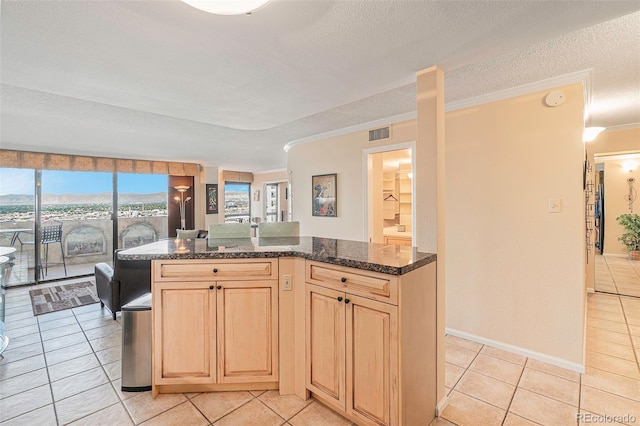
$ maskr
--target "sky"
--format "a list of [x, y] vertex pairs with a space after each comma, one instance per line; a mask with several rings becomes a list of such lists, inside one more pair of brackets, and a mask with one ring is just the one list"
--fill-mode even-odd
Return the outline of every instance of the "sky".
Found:
[[[112, 173], [57, 171], [43, 170], [42, 175], [42, 193], [49, 194], [92, 194], [112, 191]], [[148, 193], [167, 192], [168, 180], [167, 175], [138, 174], [131, 174], [119, 173], [118, 178], [118, 193]], [[33, 169], [20, 169], [0, 168], [0, 195], [15, 194], [21, 194], [34, 195], [34, 189], [35, 173]]]
[[246, 183], [225, 183], [225, 192], [239, 192], [243, 191], [248, 192], [248, 187], [249, 189], [250, 184]]

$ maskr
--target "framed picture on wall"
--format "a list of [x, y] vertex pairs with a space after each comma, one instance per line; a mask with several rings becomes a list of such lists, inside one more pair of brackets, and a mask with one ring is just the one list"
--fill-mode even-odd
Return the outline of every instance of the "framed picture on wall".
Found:
[[312, 216], [337, 217], [337, 174], [329, 174], [312, 176]]
[[206, 184], [206, 214], [218, 214], [218, 184]]

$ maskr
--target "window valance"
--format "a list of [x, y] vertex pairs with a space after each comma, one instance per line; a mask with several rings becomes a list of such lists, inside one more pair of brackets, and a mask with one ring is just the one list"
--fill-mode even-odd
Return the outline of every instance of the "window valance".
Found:
[[168, 162], [83, 156], [8, 150], [0, 149], [0, 167], [15, 168], [28, 168], [50, 170], [89, 171], [152, 174], [165, 174], [177, 176], [199, 176], [199, 165], [194, 163]]

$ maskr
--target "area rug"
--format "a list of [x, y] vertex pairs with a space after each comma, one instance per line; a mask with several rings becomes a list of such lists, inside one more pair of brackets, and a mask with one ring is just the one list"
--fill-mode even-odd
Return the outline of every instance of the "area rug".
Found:
[[52, 312], [68, 309], [99, 302], [96, 291], [95, 284], [88, 281], [72, 284], [68, 284], [29, 291], [33, 312], [35, 316]]

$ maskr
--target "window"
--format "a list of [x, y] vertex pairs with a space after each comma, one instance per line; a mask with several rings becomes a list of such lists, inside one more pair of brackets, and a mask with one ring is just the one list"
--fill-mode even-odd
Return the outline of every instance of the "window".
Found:
[[278, 194], [278, 186], [277, 182], [272, 184], [265, 184], [265, 194], [264, 198], [265, 202], [265, 218], [266, 222], [278, 222], [278, 214], [279, 208], [278, 203], [279, 199]]
[[130, 248], [149, 243], [167, 237], [167, 223], [168, 213], [167, 209], [168, 187], [168, 175], [155, 175], [118, 173], [118, 247], [123, 248]]
[[[4, 277], [4, 285], [11, 286], [67, 277], [91, 274], [97, 262], [111, 262], [114, 248], [128, 248], [166, 238], [168, 218], [167, 204], [169, 176], [164, 174], [139, 174], [85, 171], [70, 171], [10, 168], [0, 168], [0, 250], [4, 250], [10, 258], [12, 267]], [[117, 188], [117, 201], [114, 205], [114, 188]], [[35, 237], [38, 228], [41, 236], [37, 242]], [[42, 201], [37, 205], [38, 198]]]
[[225, 222], [228, 223], [248, 222], [250, 218], [250, 183], [225, 182], [224, 193], [224, 201]]
[[26, 284], [34, 281], [33, 267], [34, 257], [34, 251], [33, 238], [35, 226], [35, 169], [0, 168], [0, 252], [2, 256], [8, 257], [13, 265], [10, 271], [7, 267], [3, 272], [4, 276], [2, 284], [8, 286]]

